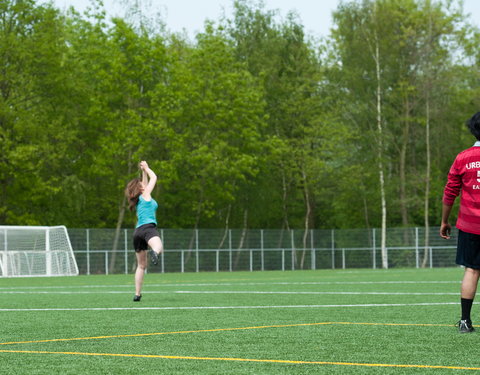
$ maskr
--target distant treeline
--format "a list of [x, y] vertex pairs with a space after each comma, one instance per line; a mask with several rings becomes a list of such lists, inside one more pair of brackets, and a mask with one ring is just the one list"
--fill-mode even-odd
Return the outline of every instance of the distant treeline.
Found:
[[209, 21], [192, 41], [187, 35], [168, 32], [161, 18], [135, 8], [133, 1], [124, 18], [107, 19], [100, 0], [95, 0], [84, 15], [72, 10], [65, 13], [47, 3], [30, 0], [5, 0], [0, 2], [0, 225], [45, 225], [62, 224], [72, 227], [132, 227], [136, 217], [127, 211], [123, 191], [126, 181], [138, 175], [138, 162], [146, 159], [159, 178], [154, 197], [159, 202], [159, 227], [170, 228], [338, 228], [439, 225], [441, 198], [447, 172], [456, 154], [476, 141], [463, 125], [480, 107], [480, 34], [457, 2], [426, 0], [373, 0], [341, 2], [333, 15], [334, 25], [330, 37], [318, 40], [307, 34], [295, 12], [283, 18], [257, 1], [236, 0], [232, 17]]

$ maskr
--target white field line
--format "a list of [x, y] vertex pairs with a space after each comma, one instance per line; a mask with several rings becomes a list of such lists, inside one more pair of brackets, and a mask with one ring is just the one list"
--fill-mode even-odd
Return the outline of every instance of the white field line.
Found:
[[175, 291], [175, 293], [186, 294], [293, 294], [316, 295], [459, 295], [459, 293], [438, 293], [430, 292], [432, 293], [410, 292], [357, 292], [335, 291], [321, 292], [285, 291]]
[[260, 306], [198, 306], [162, 307], [127, 307], [105, 308], [98, 307], [84, 308], [41, 308], [19, 309], [0, 309], [0, 312], [10, 312], [55, 311], [117, 311], [140, 310], [212, 310], [235, 309], [285, 309], [294, 308], [298, 309], [317, 308], [334, 308], [367, 307], [398, 307], [421, 306], [458, 305], [458, 302], [442, 302], [440, 303], [421, 303], [399, 304], [346, 304], [316, 305], [282, 305]]
[[[405, 295], [416, 296], [414, 295], [425, 296], [429, 295], [436, 296], [454, 296], [459, 295], [459, 293], [433, 292], [359, 292], [337, 291], [324, 291], [320, 292], [310, 291], [304, 292], [306, 291], [184, 291], [180, 290], [174, 291], [151, 291], [147, 290], [147, 294], [250, 294], [273, 295], [277, 294], [284, 295]], [[91, 294], [131, 294], [131, 291], [62, 291], [57, 291], [53, 294], [62, 295]], [[0, 291], [0, 294], [52, 294], [52, 291]]]
[[[145, 283], [144, 287], [172, 287], [193, 286], [197, 286], [201, 287], [206, 286], [248, 286], [271, 285], [376, 285], [407, 284], [460, 284], [461, 281], [444, 281], [375, 281], [329, 282], [270, 282], [228, 283], [167, 283], [151, 284]], [[80, 285], [58, 286], [40, 286], [36, 287], [32, 286], [18, 287], [0, 287], [0, 290], [10, 290], [33, 289], [66, 289], [99, 288], [133, 288], [133, 282], [132, 284], [120, 285]]]

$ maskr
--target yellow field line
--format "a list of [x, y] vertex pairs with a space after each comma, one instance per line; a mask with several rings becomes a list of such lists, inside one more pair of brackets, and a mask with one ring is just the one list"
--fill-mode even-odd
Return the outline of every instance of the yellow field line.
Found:
[[416, 323], [381, 323], [349, 322], [332, 322], [327, 324], [349, 325], [363, 325], [384, 326], [416, 326], [423, 327], [421, 326], [428, 327], [452, 327], [455, 325], [451, 324], [438, 324]]
[[158, 355], [125, 354], [107, 353], [66, 352], [38, 351], [3, 350], [0, 350], [0, 353], [13, 353], [36, 354], [57, 354], [70, 355], [93, 356], [101, 356], [147, 358], [170, 359], [200, 360], [213, 361], [229, 361], [246, 362], [269, 363], [292, 364], [326, 365], [351, 366], [374, 367], [412, 368], [431, 369], [444, 369], [467, 370], [480, 370], [480, 368], [474, 367], [447, 366], [431, 365], [397, 364], [365, 363], [342, 362], [320, 361], [307, 361], [285, 360], [263, 359], [240, 358], [210, 357], [180, 356]]
[[305, 323], [281, 325], [276, 325], [258, 326], [248, 327], [226, 328], [211, 329], [178, 331], [168, 332], [147, 333], [120, 335], [101, 336], [91, 337], [71, 338], [36, 340], [26, 341], [8, 342], [0, 343], [0, 345], [22, 344], [35, 343], [57, 342], [68, 341], [102, 339], [114, 338], [137, 337], [177, 334], [193, 333], [212, 332], [261, 329], [272, 328], [280, 328], [304, 326], [327, 325], [361, 325], [384, 326], [425, 326], [444, 327], [452, 325], [436, 324], [420, 324], [398, 323], [368, 323], [346, 322], [322, 322], [318, 323]]
[[137, 334], [117, 335], [106, 336], [88, 337], [76, 338], [54, 339], [27, 341], [12, 342], [0, 343], [0, 345], [18, 344], [35, 343], [55, 342], [60, 341], [88, 340], [97, 339], [115, 338], [134, 337], [176, 334], [191, 333], [214, 332], [226, 331], [243, 330], [263, 329], [268, 328], [277, 328], [292, 327], [301, 326], [324, 325], [328, 325], [335, 324], [332, 322], [323, 322], [321, 323], [305, 323], [297, 324], [279, 325], [259, 326], [249, 327], [227, 328], [210, 329], [200, 330], [194, 330], [178, 331], [168, 332], [146, 333]]

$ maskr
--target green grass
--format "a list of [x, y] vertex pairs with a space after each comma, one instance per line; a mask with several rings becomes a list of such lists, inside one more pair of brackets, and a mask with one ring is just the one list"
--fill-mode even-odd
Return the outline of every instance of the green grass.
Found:
[[[0, 373], [19, 374], [266, 374], [444, 374], [480, 371], [480, 365], [476, 351], [479, 333], [460, 335], [454, 325], [459, 317], [459, 292], [462, 268], [447, 269], [337, 270], [310, 271], [161, 274], [151, 273], [146, 275], [142, 301], [133, 303], [133, 275], [87, 276], [64, 278], [24, 278], [0, 279]], [[478, 306], [473, 307], [474, 324], [479, 313]], [[471, 367], [475, 370], [450, 369], [446, 367]]]

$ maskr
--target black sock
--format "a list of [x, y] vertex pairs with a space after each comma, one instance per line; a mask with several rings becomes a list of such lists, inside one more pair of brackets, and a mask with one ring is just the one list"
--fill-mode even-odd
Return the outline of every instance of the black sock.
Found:
[[461, 298], [461, 305], [462, 315], [461, 320], [466, 320], [471, 321], [471, 319], [470, 314], [473, 302], [473, 299], [469, 299]]

